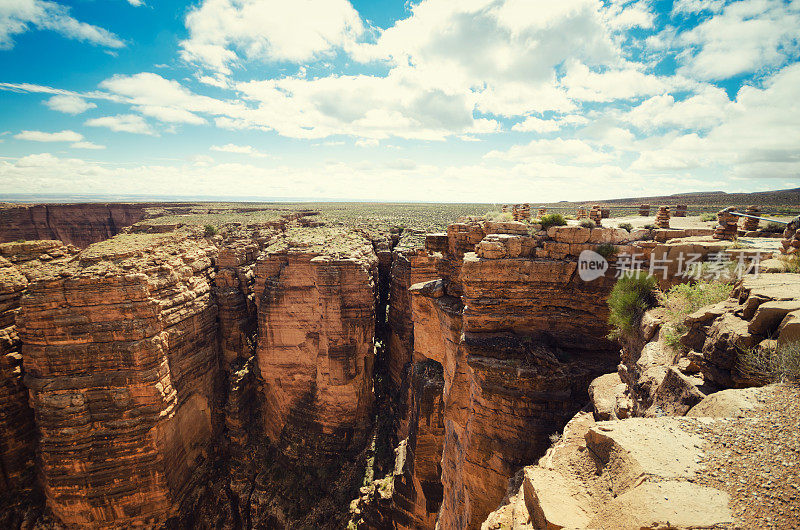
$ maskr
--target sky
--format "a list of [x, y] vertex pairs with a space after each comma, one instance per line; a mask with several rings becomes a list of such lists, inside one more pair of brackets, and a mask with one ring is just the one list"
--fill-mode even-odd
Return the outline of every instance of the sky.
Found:
[[528, 202], [574, 201], [706, 191], [746, 192], [800, 187], [800, 0], [609, 0], [200, 0], [188, 3], [171, 0], [0, 0], [0, 201], [4, 194], [62, 194], [305, 198], [391, 201]]

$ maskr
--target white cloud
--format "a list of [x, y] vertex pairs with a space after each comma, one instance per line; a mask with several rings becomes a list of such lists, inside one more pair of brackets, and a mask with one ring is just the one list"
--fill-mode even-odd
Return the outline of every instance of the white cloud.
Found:
[[70, 114], [79, 114], [93, 108], [96, 108], [96, 104], [87, 101], [80, 97], [72, 95], [55, 95], [44, 102], [46, 106], [57, 111]]
[[726, 106], [724, 119], [702, 136], [693, 132], [660, 140], [654, 137], [651, 141], [652, 147], [643, 151], [640, 157], [630, 168], [641, 171], [671, 170], [676, 167], [687, 168], [719, 167], [727, 168], [728, 174], [749, 178], [797, 178], [800, 173], [800, 157], [797, 152], [800, 141], [800, 102], [797, 97], [797, 88], [800, 84], [800, 63], [786, 67], [764, 82], [764, 88], [745, 86], [738, 92], [736, 100]]
[[508, 116], [551, 110], [568, 111], [572, 106], [563, 91], [555, 86], [555, 68], [569, 58], [592, 65], [618, 62], [620, 55], [604, 21], [600, 2], [593, 0], [570, 0], [559, 2], [520, 0], [474, 0], [459, 2], [447, 0], [424, 0], [412, 8], [412, 15], [384, 31], [376, 43], [358, 46], [353, 52], [354, 58], [364, 60], [389, 60], [394, 67], [393, 73], [429, 90], [435, 88], [449, 95], [460, 94], [474, 102], [480, 111]]
[[669, 94], [662, 95], [653, 97], [643, 102], [624, 115], [622, 119], [641, 129], [650, 130], [667, 126], [692, 130], [707, 129], [722, 122], [726, 118], [730, 101], [725, 91], [712, 85], [704, 86], [700, 93], [679, 101]]
[[355, 146], [358, 147], [378, 147], [380, 142], [378, 141], [380, 140], [370, 139], [360, 139], [355, 142]]
[[725, 0], [676, 0], [673, 5], [672, 14], [675, 15], [684, 13], [689, 14], [700, 13], [705, 11], [713, 13], [717, 13], [721, 12], [725, 4]]
[[13, 137], [18, 139], [31, 141], [44, 142], [77, 142], [83, 139], [82, 135], [74, 131], [66, 130], [50, 133], [41, 131], [29, 130], [24, 130]]
[[167, 123], [181, 123], [199, 125], [205, 124], [206, 120], [184, 109], [175, 107], [153, 106], [144, 105], [146, 106], [138, 106], [134, 107], [135, 110], [147, 116], [156, 118], [160, 121]]
[[516, 145], [505, 151], [494, 150], [486, 154], [484, 158], [512, 161], [525, 161], [554, 162], [560, 160], [568, 160], [575, 163], [584, 164], [602, 163], [613, 159], [614, 155], [594, 149], [590, 144], [581, 140], [571, 138], [569, 139], [556, 138], [548, 139], [534, 140], [525, 145]]
[[129, 4], [135, 7], [138, 7], [144, 5], [144, 4], [143, 0], [127, 0]]
[[650, 9], [648, 0], [641, 0], [626, 5], [612, 2], [606, 9], [605, 14], [609, 26], [615, 29], [625, 29], [637, 27], [647, 29], [654, 27], [654, 14]]
[[203, 0], [200, 5], [191, 11], [186, 18], [186, 26], [189, 31], [189, 38], [180, 43], [183, 59], [228, 74], [231, 66], [242, 58], [257, 60], [302, 62], [307, 61], [333, 49], [349, 47], [364, 29], [359, 15], [347, 0], [293, 0], [289, 2], [282, 0]]
[[266, 153], [261, 152], [249, 145], [238, 145], [229, 143], [221, 146], [213, 145], [209, 149], [213, 151], [241, 154], [262, 158], [269, 157]]
[[630, 99], [638, 97], [663, 93], [677, 86], [692, 86], [690, 82], [681, 78], [651, 75], [631, 68], [601, 72], [593, 72], [585, 64], [573, 63], [568, 66], [566, 75], [561, 79], [561, 84], [565, 87], [570, 98], [585, 101], [607, 102], [620, 99]]
[[557, 131], [567, 126], [587, 123], [588, 119], [582, 116], [576, 115], [568, 115], [562, 117], [550, 119], [543, 119], [533, 116], [529, 116], [523, 121], [512, 126], [512, 130], [520, 132], [530, 132], [545, 133]]
[[141, 116], [128, 114], [123, 115], [107, 116], [88, 120], [85, 125], [97, 127], [105, 127], [116, 132], [124, 132], [149, 135], [155, 135], [155, 133]]
[[112, 48], [120, 48], [125, 45], [117, 36], [105, 29], [79, 21], [69, 15], [69, 8], [54, 2], [42, 0], [6, 0], [0, 3], [0, 49], [12, 49], [14, 44], [13, 36], [27, 32], [32, 27], [41, 30], [49, 30], [57, 32], [67, 38], [87, 42], [91, 44]]
[[107, 146], [95, 144], [91, 142], [87, 141], [81, 141], [72, 144], [71, 146], [72, 148], [81, 149], [99, 150], [107, 148], [105, 147]]
[[785, 2], [781, 0], [743, 0], [727, 5], [721, 13], [678, 35], [676, 44], [686, 51], [678, 56], [684, 66], [678, 72], [701, 79], [716, 80], [726, 79], [741, 74], [749, 74], [770, 67], [781, 66], [800, 49], [800, 2]]

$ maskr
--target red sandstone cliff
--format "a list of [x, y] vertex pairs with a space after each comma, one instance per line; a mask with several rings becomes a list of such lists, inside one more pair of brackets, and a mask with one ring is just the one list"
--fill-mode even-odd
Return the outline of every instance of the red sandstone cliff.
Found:
[[158, 524], [177, 513], [181, 501], [195, 487], [196, 471], [206, 456], [212, 433], [212, 394], [218, 356], [216, 307], [211, 298], [210, 274], [215, 249], [202, 241], [177, 237], [164, 240], [131, 256], [130, 249], [99, 251], [57, 267], [40, 267], [25, 294], [17, 323], [23, 344], [24, 367], [39, 436], [39, 471], [47, 504], [57, 519], [66, 524], [96, 527]]
[[377, 260], [370, 242], [358, 233], [320, 227], [291, 229], [279, 241], [267, 248], [256, 266], [256, 299], [259, 317], [258, 367], [264, 383], [265, 413], [265, 434], [289, 456], [329, 458], [362, 445], [368, 428], [371, 394], [374, 347]]

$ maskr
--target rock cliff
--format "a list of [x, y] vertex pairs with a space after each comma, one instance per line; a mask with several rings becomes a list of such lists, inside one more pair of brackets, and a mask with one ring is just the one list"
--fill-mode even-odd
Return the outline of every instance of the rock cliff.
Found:
[[[573, 226], [544, 228], [531, 222], [494, 222], [466, 217], [440, 233], [425, 234], [384, 224], [335, 222], [304, 210], [249, 223], [225, 222], [212, 231], [173, 219], [136, 225], [110, 239], [88, 245], [119, 230], [99, 219], [100, 205], [70, 232], [54, 228], [55, 210], [16, 234], [62, 234], [84, 251], [53, 241], [0, 244], [0, 426], [2, 491], [41, 491], [49, 514], [14, 509], [8, 525], [92, 527], [343, 528], [349, 524], [357, 528], [470, 529], [482, 527], [611, 526], [620, 522], [647, 525], [670, 521], [726, 523], [731, 517], [723, 488], [691, 480], [712, 480], [689, 466], [676, 474], [645, 453], [683, 447], [676, 458], [693, 460], [703, 421], [684, 418], [660, 423], [660, 414], [684, 415], [715, 388], [749, 383], [730, 361], [734, 348], [794, 337], [797, 306], [783, 284], [744, 282], [730, 301], [690, 316], [684, 342], [689, 351], [680, 362], [664, 350], [657, 317], [646, 317], [637, 346], [619, 356], [619, 345], [609, 339], [607, 300], [614, 274], [584, 280], [578, 258], [585, 250], [603, 254], [614, 267], [618, 255], [637, 252], [646, 260], [697, 244], [686, 231], [641, 231]], [[715, 506], [714, 517], [676, 519], [670, 503], [651, 503], [659, 495]], [[702, 253], [727, 249], [727, 243], [708, 243]], [[644, 450], [630, 442], [641, 437], [653, 441]], [[579, 412], [591, 398], [593, 415]]]
[[196, 485], [215, 427], [212, 415], [213, 390], [218, 358], [217, 307], [210, 295], [214, 247], [201, 240], [172, 236], [156, 240], [134, 251], [130, 246], [97, 248], [59, 266], [40, 267], [24, 295], [18, 320], [26, 379], [39, 437], [38, 452], [39, 472], [48, 507], [63, 524], [97, 527], [157, 525], [178, 512], [181, 501]]

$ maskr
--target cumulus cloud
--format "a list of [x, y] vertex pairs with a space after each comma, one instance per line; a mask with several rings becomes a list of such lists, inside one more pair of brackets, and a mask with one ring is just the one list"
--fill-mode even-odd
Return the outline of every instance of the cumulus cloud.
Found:
[[104, 127], [116, 132], [125, 132], [137, 134], [151, 135], [155, 135], [155, 133], [144, 119], [140, 115], [127, 114], [121, 115], [107, 116], [88, 120], [86, 123], [87, 126], [99, 127]]
[[186, 25], [190, 37], [180, 43], [183, 59], [223, 73], [229, 73], [231, 65], [242, 59], [301, 62], [317, 57], [333, 49], [349, 47], [364, 30], [360, 17], [348, 0], [294, 0], [290, 2], [282, 0], [204, 0], [186, 16]]
[[261, 152], [249, 145], [238, 145], [230, 143], [221, 146], [213, 145], [209, 149], [213, 151], [241, 154], [262, 158], [270, 156]]
[[82, 140], [83, 136], [79, 133], [69, 130], [65, 130], [58, 132], [47, 132], [31, 130], [24, 130], [14, 136], [17, 139], [40, 142], [77, 142]]
[[527, 144], [514, 146], [505, 151], [494, 150], [486, 154], [484, 158], [517, 161], [545, 161], [552, 162], [565, 159], [581, 164], [590, 164], [607, 162], [613, 159], [615, 155], [595, 149], [587, 142], [572, 138], [566, 139], [556, 138], [550, 139], [534, 140]]
[[57, 32], [67, 38], [87, 42], [91, 44], [111, 48], [120, 48], [125, 45], [116, 35], [105, 29], [79, 21], [71, 16], [69, 8], [54, 2], [42, 0], [6, 0], [0, 4], [0, 49], [11, 49], [14, 45], [13, 37], [26, 32], [33, 27], [40, 30], [48, 30]]
[[101, 150], [106, 148], [106, 146], [97, 144], [87, 141], [82, 141], [71, 144], [71, 148], [82, 149], [97, 150]]
[[569, 115], [550, 119], [544, 119], [533, 116], [529, 116], [523, 121], [512, 126], [512, 130], [520, 132], [530, 132], [545, 133], [554, 132], [571, 125], [584, 124], [588, 122], [587, 118], [577, 115]]
[[661, 127], [668, 126], [692, 130], [707, 129], [722, 122], [728, 114], [730, 101], [725, 91], [709, 84], [696, 94], [681, 100], [676, 101], [674, 96], [670, 94], [664, 94], [647, 99], [622, 116], [622, 120], [630, 123], [635, 126], [648, 131]]
[[699, 79], [716, 80], [726, 79], [741, 74], [747, 74], [782, 65], [797, 52], [800, 46], [800, 2], [785, 2], [781, 0], [743, 0], [727, 5], [721, 13], [678, 35], [675, 44], [685, 51], [678, 56], [683, 65], [679, 72]]
[[46, 106], [57, 111], [70, 114], [79, 114], [97, 106], [95, 103], [88, 102], [83, 98], [73, 95], [55, 95], [44, 102]]
[[726, 167], [729, 174], [749, 178], [796, 178], [800, 173], [800, 157], [796, 148], [800, 143], [800, 104], [797, 98], [797, 88], [800, 84], [800, 63], [784, 68], [766, 81], [763, 88], [745, 86], [740, 89], [735, 100], [726, 105], [724, 117], [703, 136], [692, 132], [653, 141], [653, 147], [643, 152], [630, 168], [640, 171], [660, 171], [681, 168]]

